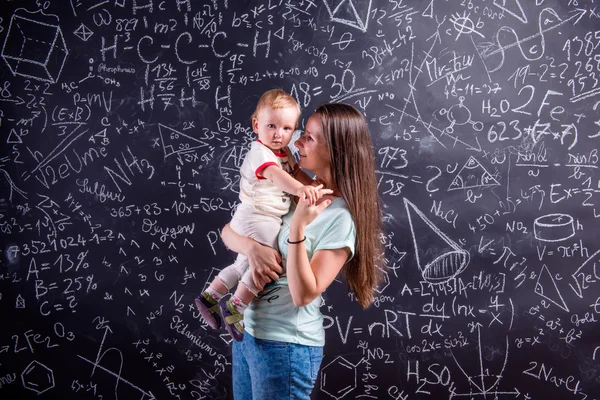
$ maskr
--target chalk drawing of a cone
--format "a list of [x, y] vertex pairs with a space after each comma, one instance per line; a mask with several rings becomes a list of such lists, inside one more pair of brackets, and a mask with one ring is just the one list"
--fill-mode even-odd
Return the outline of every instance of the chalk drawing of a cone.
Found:
[[[414, 245], [416, 260], [421, 273], [424, 280], [433, 283], [442, 283], [456, 276], [468, 267], [470, 259], [469, 253], [447, 236], [428, 219], [415, 205], [404, 197], [404, 203], [407, 213]], [[419, 244], [418, 237], [423, 239]], [[441, 253], [434, 250], [441, 249]], [[421, 250], [424, 248], [428, 249], [425, 251]]]

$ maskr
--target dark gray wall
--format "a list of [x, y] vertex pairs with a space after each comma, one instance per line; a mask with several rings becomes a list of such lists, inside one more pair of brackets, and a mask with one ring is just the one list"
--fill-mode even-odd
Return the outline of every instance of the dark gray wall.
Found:
[[598, 144], [600, 139], [600, 21], [594, 0], [279, 1], [34, 0], [2, 2], [0, 14], [0, 157], [2, 257], [0, 268], [0, 398], [232, 399], [230, 336], [206, 328], [193, 305], [193, 298], [234, 255], [220, 242], [219, 229], [229, 220], [238, 200], [238, 167], [253, 136], [248, 119], [262, 91], [278, 86], [295, 95], [303, 110], [301, 126], [320, 103], [348, 102], [366, 114], [374, 140], [386, 233], [381, 238], [390, 268], [373, 307], [361, 311], [340, 279], [323, 296], [328, 346], [313, 398], [436, 399], [600, 399], [600, 273]]

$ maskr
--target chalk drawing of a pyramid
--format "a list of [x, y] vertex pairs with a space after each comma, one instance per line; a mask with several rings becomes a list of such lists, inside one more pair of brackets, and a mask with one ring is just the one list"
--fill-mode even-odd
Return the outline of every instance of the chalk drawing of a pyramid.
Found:
[[[463, 249], [455, 242], [447, 236], [437, 227], [412, 203], [408, 199], [404, 198], [404, 203], [407, 213], [412, 236], [417, 264], [424, 280], [434, 283], [442, 283], [456, 276], [466, 269], [470, 260], [469, 252]], [[442, 249], [441, 253], [433, 253], [431, 249]]]
[[448, 188], [448, 191], [454, 190], [465, 189], [484, 188], [498, 186], [501, 184], [472, 156], [471, 156], [464, 165], [455, 177]]
[[332, 21], [336, 22], [358, 29], [363, 32], [367, 31], [368, 22], [371, 9], [372, 0], [365, 2], [354, 0], [324, 0], [323, 2]]
[[159, 124], [159, 131], [165, 159], [174, 154], [183, 154], [199, 148], [208, 146], [208, 143], [202, 141], [180, 132], [172, 128], [162, 124]]

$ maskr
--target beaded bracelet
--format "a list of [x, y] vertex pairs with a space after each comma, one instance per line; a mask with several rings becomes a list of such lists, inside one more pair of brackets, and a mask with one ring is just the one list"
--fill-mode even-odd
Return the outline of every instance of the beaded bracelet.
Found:
[[304, 236], [303, 239], [302, 239], [298, 241], [290, 241], [288, 236], [287, 243], [290, 244], [298, 244], [304, 242], [306, 240], [306, 236]]

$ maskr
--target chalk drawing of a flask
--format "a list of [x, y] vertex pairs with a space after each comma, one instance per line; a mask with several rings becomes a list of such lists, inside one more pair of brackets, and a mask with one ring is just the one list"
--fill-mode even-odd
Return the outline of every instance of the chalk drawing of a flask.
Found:
[[[438, 228], [412, 203], [408, 199], [404, 198], [404, 203], [407, 213], [411, 231], [413, 242], [415, 249], [415, 255], [418, 267], [424, 280], [433, 283], [442, 283], [456, 276], [466, 269], [470, 260], [469, 252], [463, 249], [455, 242], [447, 236]], [[432, 250], [437, 248], [442, 248], [441, 254]], [[423, 239], [419, 244], [418, 237], [423, 237]], [[423, 251], [422, 248], [427, 248], [427, 251]]]

